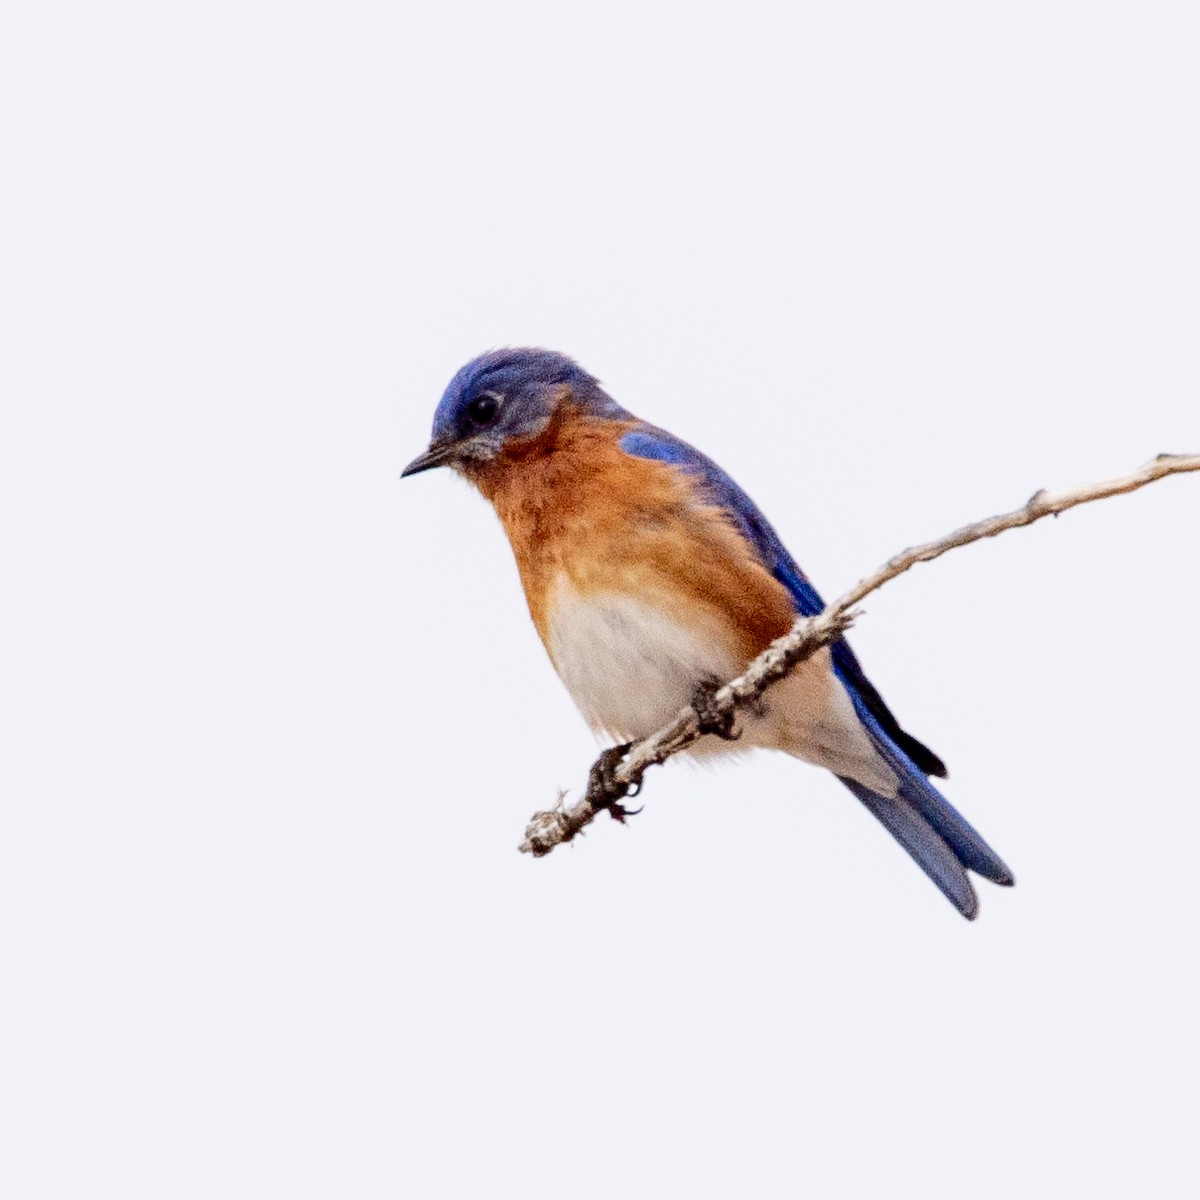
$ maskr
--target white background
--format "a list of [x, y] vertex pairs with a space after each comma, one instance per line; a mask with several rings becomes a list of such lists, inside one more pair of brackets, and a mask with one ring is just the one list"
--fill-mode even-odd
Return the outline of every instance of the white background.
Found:
[[1161, 450], [1200, 450], [1200, 19], [1186, 3], [820, 4], [343, 3], [35, 5], [8, 16], [0, 43], [0, 770], [0, 1193], [7, 1197], [1173, 1197], [1193, 1194], [1198, 1150], [1198, 779], [1200, 478], [1185, 476], [956, 553], [874, 596], [853, 643], [902, 721], [951, 763], [948, 792], [1015, 868], [1015, 891], [981, 885], [982, 917], [966, 924], [832, 777], [768, 756], [704, 772], [673, 764], [648, 780], [645, 814], [535, 863], [515, 850], [529, 812], [582, 782], [596, 748], [536, 643], [502, 534], [483, 501], [443, 472], [398, 483], [459, 363], [490, 345], [536, 343], [573, 353], [628, 407], [708, 449], [753, 494], [827, 596], [905, 545], [1052, 488], [1125, 471]]

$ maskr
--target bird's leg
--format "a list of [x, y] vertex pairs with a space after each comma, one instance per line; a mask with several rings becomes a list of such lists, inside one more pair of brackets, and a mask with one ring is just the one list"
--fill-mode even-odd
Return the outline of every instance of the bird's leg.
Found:
[[600, 754], [593, 766], [589, 777], [586, 798], [596, 812], [606, 809], [612, 818], [622, 823], [630, 816], [641, 812], [641, 808], [633, 810], [627, 808], [621, 803], [626, 797], [637, 794], [641, 786], [640, 780], [625, 782], [616, 779], [616, 770], [633, 743], [625, 743], [607, 749]]
[[705, 678], [697, 683], [692, 692], [690, 702], [696, 717], [698, 728], [702, 734], [713, 734], [725, 740], [736, 740], [741, 737], [741, 730], [735, 726], [735, 711], [732, 707], [723, 713], [714, 700], [722, 684], [714, 678]]

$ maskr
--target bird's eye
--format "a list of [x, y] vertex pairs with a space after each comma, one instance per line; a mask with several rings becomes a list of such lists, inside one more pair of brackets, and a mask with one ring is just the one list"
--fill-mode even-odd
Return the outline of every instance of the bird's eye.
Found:
[[467, 407], [467, 414], [472, 423], [478, 426], [486, 426], [492, 423], [495, 419], [499, 409], [499, 399], [495, 396], [485, 392], [471, 400]]

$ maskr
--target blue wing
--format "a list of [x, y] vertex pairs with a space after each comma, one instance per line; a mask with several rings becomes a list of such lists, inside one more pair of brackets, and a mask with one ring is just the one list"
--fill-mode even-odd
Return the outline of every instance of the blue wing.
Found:
[[[832, 645], [833, 668], [849, 691], [860, 721], [877, 749], [901, 780], [896, 797], [880, 795], [849, 777], [841, 780], [888, 830], [963, 915], [970, 919], [977, 915], [978, 901], [966, 872], [970, 869], [997, 883], [1011, 886], [1013, 874], [986, 842], [928, 780], [929, 775], [945, 776], [946, 770], [938, 756], [903, 730], [865, 674], [848, 644], [842, 638]], [[712, 502], [723, 510], [752, 544], [765, 568], [789, 591], [799, 615], [814, 615], [824, 608], [823, 602], [758, 508], [720, 467], [688, 444], [655, 427], [642, 424], [621, 439], [622, 448], [631, 455], [670, 463], [699, 478]]]
[[[799, 615], [814, 616], [822, 611], [825, 603], [784, 546], [774, 529], [744, 491], [712, 460], [682, 440], [654, 426], [643, 423], [620, 439], [622, 449], [630, 455], [670, 463], [699, 478], [713, 503], [725, 511], [755, 549], [764, 567], [789, 591]], [[946, 776], [946, 769], [940, 758], [915, 738], [904, 731], [866, 675], [848, 643], [840, 638], [832, 647], [833, 665], [841, 680], [882, 731], [925, 775]]]

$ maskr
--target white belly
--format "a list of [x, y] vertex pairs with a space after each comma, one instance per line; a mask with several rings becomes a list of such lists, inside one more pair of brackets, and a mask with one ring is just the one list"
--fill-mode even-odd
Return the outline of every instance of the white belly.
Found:
[[549, 651], [558, 673], [586, 720], [596, 729], [623, 740], [644, 737], [666, 723], [688, 702], [697, 683], [708, 678], [723, 682], [737, 674], [745, 665], [719, 643], [714, 629], [706, 636], [677, 622], [664, 610], [615, 592], [583, 597], [564, 582], [557, 588], [549, 619]]
[[[728, 681], [745, 668], [715, 618], [708, 628], [682, 623], [666, 609], [619, 593], [581, 595], [563, 580], [555, 591], [549, 614], [549, 650], [553, 663], [578, 708], [592, 727], [622, 741], [643, 738], [669, 722], [690, 700], [697, 684], [706, 680]], [[695, 752], [703, 754], [762, 746], [780, 750], [860, 781], [885, 795], [894, 795], [898, 779], [875, 750], [857, 717], [847, 692], [832, 671], [827, 649], [805, 662], [767, 693], [762, 714], [742, 716], [743, 737], [734, 743], [711, 737], [697, 742]]]

